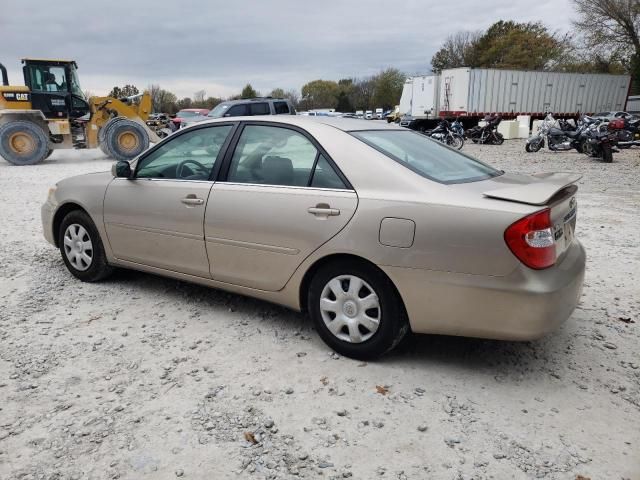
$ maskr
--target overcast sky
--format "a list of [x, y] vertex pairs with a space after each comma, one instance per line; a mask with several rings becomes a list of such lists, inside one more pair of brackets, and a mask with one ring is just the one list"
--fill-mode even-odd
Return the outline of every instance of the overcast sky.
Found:
[[98, 1], [60, 0], [56, 2], [31, 0], [2, 0], [0, 19], [0, 61], [9, 69], [11, 84], [23, 84], [19, 61], [23, 57], [76, 59], [83, 89], [104, 95], [114, 85], [132, 83], [141, 88], [155, 82], [181, 96], [192, 96], [195, 91], [205, 89], [208, 96], [226, 96], [238, 93], [247, 82], [265, 94], [275, 87], [299, 89], [306, 82], [317, 78], [334, 79], [367, 76], [391, 65], [411, 74], [427, 72], [433, 54], [449, 34], [461, 30], [484, 29], [497, 20], [541, 21], [556, 31], [568, 32], [573, 12], [569, 0], [462, 0], [433, 2], [429, 0], [210, 0], [104, 0]]

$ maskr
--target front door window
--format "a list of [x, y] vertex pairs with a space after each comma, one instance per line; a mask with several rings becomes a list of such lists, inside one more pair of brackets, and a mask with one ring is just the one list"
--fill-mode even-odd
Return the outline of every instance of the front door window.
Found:
[[176, 179], [181, 180], [208, 180], [228, 135], [233, 125], [220, 125], [192, 130], [179, 135], [165, 143], [145, 157], [141, 159], [137, 167], [136, 178]]

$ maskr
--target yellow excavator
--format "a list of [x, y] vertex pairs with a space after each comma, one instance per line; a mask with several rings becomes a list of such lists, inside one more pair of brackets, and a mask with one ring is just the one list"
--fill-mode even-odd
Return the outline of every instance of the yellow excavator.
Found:
[[78, 79], [76, 62], [71, 60], [30, 59], [22, 59], [25, 86], [13, 86], [9, 84], [6, 68], [0, 63], [2, 82], [0, 86], [0, 157], [15, 165], [32, 165], [43, 161], [56, 149], [74, 148], [79, 149], [100, 147], [105, 154], [119, 160], [130, 160], [148, 148], [150, 141], [155, 143], [161, 140], [145, 123], [152, 109], [151, 98], [148, 92], [139, 95], [119, 99], [110, 97], [97, 97], [85, 98]]

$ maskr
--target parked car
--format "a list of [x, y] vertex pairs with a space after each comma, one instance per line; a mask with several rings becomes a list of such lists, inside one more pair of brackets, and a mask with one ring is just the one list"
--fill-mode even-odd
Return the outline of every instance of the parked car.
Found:
[[183, 124], [182, 128], [202, 121], [225, 117], [249, 116], [272, 115], [296, 115], [296, 111], [291, 101], [287, 99], [266, 97], [227, 101], [221, 103], [216, 106], [205, 116], [198, 116], [187, 119]]
[[393, 348], [408, 331], [516, 340], [532, 340], [552, 331], [570, 316], [580, 298], [585, 268], [585, 251], [575, 236], [577, 175], [562, 173], [534, 175], [510, 175], [410, 130], [380, 122], [324, 117], [281, 116], [263, 117], [234, 117], [208, 121], [176, 132], [130, 162], [117, 162], [110, 172], [86, 174], [62, 180], [51, 189], [42, 210], [44, 237], [58, 248], [68, 270], [80, 280], [92, 282], [104, 279], [117, 267], [141, 270], [243, 294], [308, 312], [323, 340], [339, 353], [356, 358], [374, 358]]
[[187, 121], [187, 122], [191, 119], [206, 116], [210, 113], [208, 109], [189, 108], [190, 109], [183, 109], [177, 112], [175, 116], [172, 120], [177, 130], [181, 127], [182, 122]]

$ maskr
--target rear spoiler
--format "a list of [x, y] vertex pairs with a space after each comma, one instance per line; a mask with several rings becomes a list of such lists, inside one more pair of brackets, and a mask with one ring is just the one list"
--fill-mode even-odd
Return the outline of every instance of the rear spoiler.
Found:
[[566, 172], [558, 172], [556, 173], [541, 173], [528, 176], [532, 179], [531, 183], [488, 191], [482, 194], [487, 197], [499, 199], [534, 205], [546, 205], [551, 198], [559, 191], [568, 186], [578, 181], [583, 175]]

